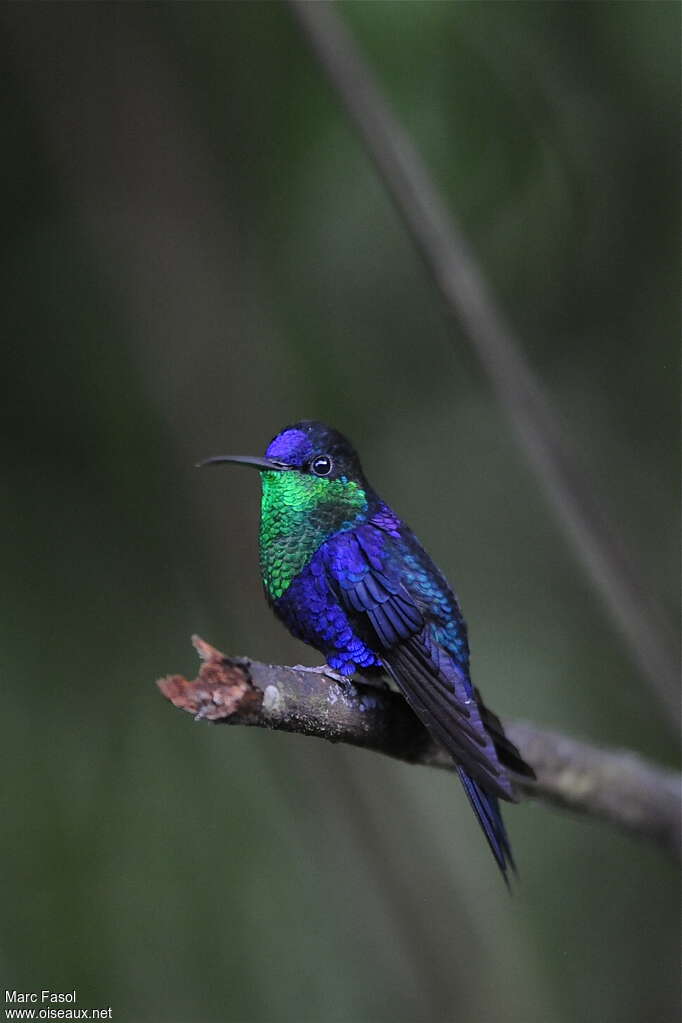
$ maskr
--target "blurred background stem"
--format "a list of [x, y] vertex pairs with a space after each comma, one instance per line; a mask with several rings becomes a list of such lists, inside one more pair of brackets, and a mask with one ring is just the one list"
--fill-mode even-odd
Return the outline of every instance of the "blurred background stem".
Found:
[[361, 53], [344, 24], [336, 3], [288, 0], [292, 10], [372, 158], [451, 315], [460, 321], [490, 380], [496, 396], [508, 414], [522, 446], [588, 574], [603, 597], [624, 642], [676, 731], [680, 726], [680, 659], [675, 633], [643, 571], [623, 541], [614, 522], [605, 515], [594, 484], [579, 464], [553, 402], [525, 357], [521, 344], [503, 317], [468, 242], [435, 185], [417, 149], [399, 125]]

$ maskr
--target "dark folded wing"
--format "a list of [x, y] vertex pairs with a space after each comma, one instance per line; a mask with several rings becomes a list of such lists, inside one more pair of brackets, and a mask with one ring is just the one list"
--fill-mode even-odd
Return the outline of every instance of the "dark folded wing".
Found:
[[391, 572], [377, 553], [368, 526], [360, 527], [354, 544], [345, 543], [330, 564], [331, 573], [342, 604], [370, 628], [374, 648], [412, 708], [432, 734], [451, 754], [458, 764], [489, 792], [508, 800], [514, 798], [511, 786], [498, 760], [495, 747], [483, 724], [473, 691], [454, 660], [435, 640], [426, 615], [413, 600], [396, 573]]

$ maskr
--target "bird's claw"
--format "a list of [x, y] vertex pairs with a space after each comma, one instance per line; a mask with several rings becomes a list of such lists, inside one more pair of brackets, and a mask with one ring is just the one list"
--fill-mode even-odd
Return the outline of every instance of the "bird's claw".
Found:
[[343, 685], [349, 684], [349, 678], [337, 672], [328, 665], [325, 664], [313, 667], [300, 665], [293, 666], [293, 670], [301, 672], [310, 673], [321, 675]]

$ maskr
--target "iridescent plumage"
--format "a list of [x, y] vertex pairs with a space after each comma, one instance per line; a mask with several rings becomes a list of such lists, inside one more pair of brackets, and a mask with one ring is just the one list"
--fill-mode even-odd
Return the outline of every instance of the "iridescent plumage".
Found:
[[484, 706], [470, 679], [467, 631], [456, 596], [406, 524], [379, 498], [366, 480], [355, 451], [341, 434], [319, 422], [303, 421], [283, 430], [269, 445], [264, 459], [227, 458], [260, 467], [263, 486], [260, 537], [261, 570], [267, 599], [279, 618], [295, 636], [322, 652], [331, 668], [344, 675], [372, 666], [381, 666], [391, 677], [428, 730], [451, 753], [467, 795], [504, 877], [513, 860], [497, 799], [515, 800], [510, 772], [533, 775], [505, 734], [499, 720]]

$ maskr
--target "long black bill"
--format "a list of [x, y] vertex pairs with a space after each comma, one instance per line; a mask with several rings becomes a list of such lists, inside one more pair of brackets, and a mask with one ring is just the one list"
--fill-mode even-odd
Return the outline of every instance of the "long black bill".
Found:
[[202, 467], [222, 463], [233, 463], [256, 468], [260, 470], [283, 471], [287, 470], [291, 468], [288, 464], [275, 460], [264, 457], [250, 456], [215, 456], [196, 463], [196, 467]]

